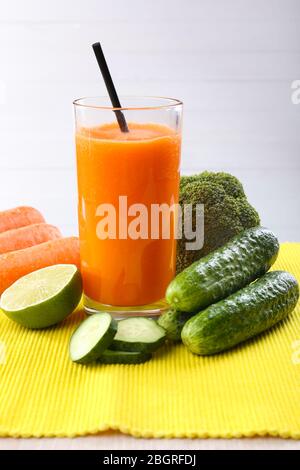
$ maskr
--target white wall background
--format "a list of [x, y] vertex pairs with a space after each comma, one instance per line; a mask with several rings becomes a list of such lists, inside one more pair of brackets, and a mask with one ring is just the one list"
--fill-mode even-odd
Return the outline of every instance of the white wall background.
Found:
[[251, 201], [261, 213], [263, 223], [273, 229], [282, 240], [300, 240], [300, 107], [291, 103], [291, 82], [300, 78], [300, 0], [27, 0], [0, 0], [0, 210], [20, 204], [31, 204], [43, 211], [49, 221], [60, 226], [66, 234], [76, 233], [76, 186], [74, 160], [72, 100], [82, 96], [106, 93], [90, 45], [98, 39], [102, 42], [119, 94], [165, 95], [183, 99], [185, 106], [182, 169], [187, 172], [208, 169], [229, 171], [241, 178]]

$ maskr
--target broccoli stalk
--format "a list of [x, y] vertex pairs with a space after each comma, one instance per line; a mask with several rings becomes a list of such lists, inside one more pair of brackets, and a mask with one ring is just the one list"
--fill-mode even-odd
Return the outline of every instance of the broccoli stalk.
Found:
[[260, 219], [258, 214], [254, 208], [248, 202], [242, 185], [236, 177], [226, 173], [203, 172], [197, 175], [187, 176], [182, 176], [180, 183], [180, 204], [184, 211], [184, 204], [193, 204], [192, 221], [186, 221], [195, 228], [195, 205], [200, 203], [204, 205], [204, 246], [199, 250], [186, 250], [186, 244], [187, 240], [184, 237], [184, 230], [182, 230], [183, 236], [177, 243], [177, 274], [191, 264], [224, 244], [237, 234], [246, 229], [260, 224]]

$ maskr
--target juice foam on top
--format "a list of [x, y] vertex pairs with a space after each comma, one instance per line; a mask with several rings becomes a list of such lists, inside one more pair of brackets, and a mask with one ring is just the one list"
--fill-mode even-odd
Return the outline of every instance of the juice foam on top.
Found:
[[116, 122], [110, 123], [104, 124], [100, 126], [88, 128], [82, 128], [79, 130], [79, 134], [91, 138], [103, 140], [122, 141], [133, 141], [150, 140], [166, 136], [173, 136], [177, 134], [169, 127], [161, 124], [149, 123], [141, 123], [129, 122], [128, 124], [129, 132], [122, 132]]

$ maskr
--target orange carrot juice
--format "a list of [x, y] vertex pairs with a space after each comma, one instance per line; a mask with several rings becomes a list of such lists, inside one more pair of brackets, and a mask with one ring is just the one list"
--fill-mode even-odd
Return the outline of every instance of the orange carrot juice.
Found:
[[[170, 206], [178, 202], [180, 152], [180, 134], [164, 124], [128, 122], [130, 132], [126, 133], [120, 131], [116, 122], [94, 127], [78, 127], [76, 135], [79, 210], [79, 220], [81, 263], [85, 295], [93, 301], [105, 304], [124, 307], [150, 304], [164, 298], [166, 287], [175, 274], [176, 254], [176, 241], [172, 232], [168, 238], [163, 238], [160, 230], [157, 239], [151, 238], [151, 204], [166, 204]], [[148, 234], [143, 231], [140, 236], [131, 237], [123, 231], [120, 236], [120, 228], [129, 224], [134, 218], [136, 204], [145, 206], [148, 211], [147, 221]], [[99, 224], [106, 212], [99, 209], [99, 205], [108, 204], [115, 208], [116, 223], [112, 222], [113, 237], [99, 238]], [[120, 195], [123, 203], [125, 198], [128, 215], [126, 219], [124, 207], [120, 208]]]

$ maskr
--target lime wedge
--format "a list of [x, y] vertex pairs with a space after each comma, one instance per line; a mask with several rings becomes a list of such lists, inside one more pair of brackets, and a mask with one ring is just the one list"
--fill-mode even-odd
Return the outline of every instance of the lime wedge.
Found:
[[61, 321], [69, 315], [76, 307], [81, 299], [82, 291], [82, 282], [80, 273], [75, 265], [65, 264], [59, 264], [37, 270], [20, 278], [6, 290], [2, 294], [0, 302], [0, 307], [9, 318], [26, 327], [31, 328], [44, 328], [55, 324]]

